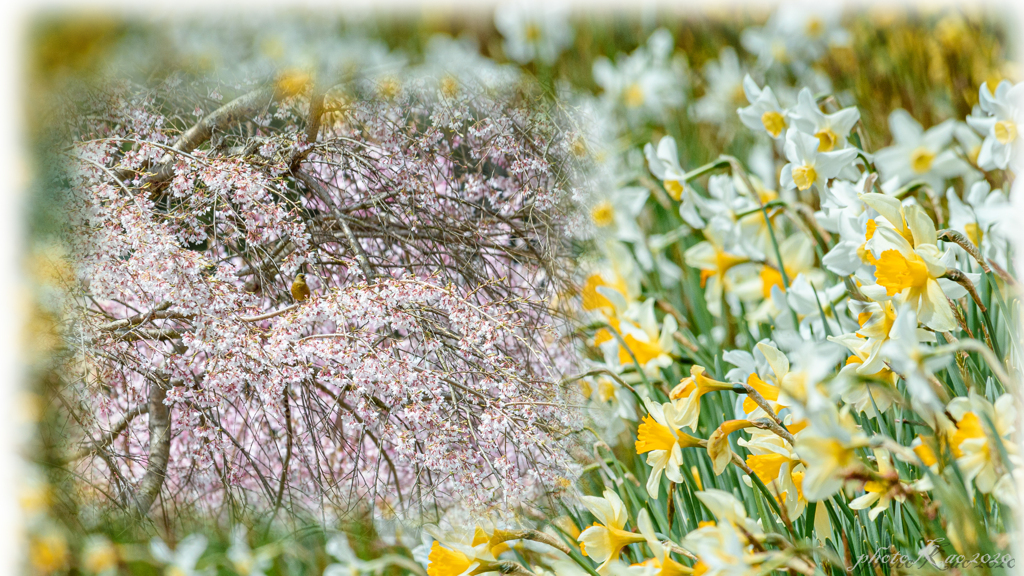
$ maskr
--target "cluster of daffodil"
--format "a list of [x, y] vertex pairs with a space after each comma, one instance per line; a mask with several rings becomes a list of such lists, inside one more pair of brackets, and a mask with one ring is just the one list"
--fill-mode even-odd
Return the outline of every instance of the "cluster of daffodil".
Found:
[[[722, 522], [720, 502], [733, 497], [701, 486], [723, 486], [763, 513], [759, 525], [731, 532], [729, 564], [750, 567], [769, 562], [799, 571], [878, 546], [899, 548], [915, 555], [931, 540], [946, 539], [935, 555], [998, 550], [1007, 544], [1024, 477], [1014, 416], [1020, 409], [1017, 285], [1012, 275], [1012, 181], [1021, 164], [1018, 125], [1024, 111], [1016, 100], [1024, 85], [981, 86], [978, 106], [966, 122], [947, 121], [926, 130], [902, 109], [890, 115], [892, 145], [872, 153], [866, 150], [857, 107], [839, 108], [836, 97], [801, 90], [790, 107], [747, 76], [743, 83], [748, 105], [736, 110], [743, 125], [775, 141], [779, 179], [758, 178], [755, 157], [746, 165], [729, 156], [687, 172], [680, 164], [676, 141], [668, 135], [644, 148], [649, 168], [677, 207], [682, 222], [666, 235], [675, 237], [685, 271], [678, 292], [654, 278], [641, 278], [624, 241], [603, 240], [604, 259], [584, 285], [583, 304], [600, 326], [592, 342], [604, 355], [584, 393], [597, 405], [642, 406], [634, 447], [647, 466], [629, 471], [638, 479], [646, 475], [646, 507], [660, 506], [670, 526], [673, 508], [695, 514], [694, 496]], [[621, 520], [588, 529], [579, 537], [606, 568], [624, 546], [644, 541], [645, 507], [638, 534], [623, 531]], [[669, 546], [649, 547], [658, 566], [660, 550], [673, 550], [697, 572], [721, 560], [699, 545], [702, 527]], [[771, 552], [757, 534], [777, 527], [788, 543]], [[806, 537], [824, 544], [817, 552], [799, 548]], [[618, 500], [605, 495], [614, 510]]]
[[[747, 76], [743, 84], [748, 104], [736, 111], [744, 125], [774, 141], [776, 167], [765, 171], [728, 155], [691, 171], [682, 167], [676, 141], [669, 135], [645, 146], [651, 199], [627, 188], [624, 201], [598, 203], [591, 213], [601, 255], [583, 284], [582, 301], [591, 330], [592, 368], [580, 381], [594, 415], [594, 463], [585, 469], [582, 485], [581, 505], [533, 536], [481, 529], [456, 541], [433, 541], [427, 569], [431, 576], [456, 576], [496, 570], [585, 574], [764, 574], [778, 569], [812, 575], [830, 567], [868, 573], [883, 569], [876, 550], [894, 550], [924, 566], [944, 567], [960, 554], [1005, 554], [1019, 537], [1013, 522], [1024, 474], [1015, 416], [1021, 408], [1018, 341], [1019, 303], [1011, 250], [1013, 173], [1021, 167], [1018, 125], [1024, 113], [1013, 97], [1024, 85], [980, 86], [980, 105], [964, 123], [951, 120], [926, 130], [902, 109], [890, 115], [892, 146], [869, 152], [857, 107], [838, 107], [837, 98], [802, 89], [790, 106]], [[668, 263], [642, 267], [636, 245]]]

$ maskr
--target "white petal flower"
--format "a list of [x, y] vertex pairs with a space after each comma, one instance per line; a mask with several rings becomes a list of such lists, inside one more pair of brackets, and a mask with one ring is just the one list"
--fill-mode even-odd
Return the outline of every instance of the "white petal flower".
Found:
[[952, 141], [956, 123], [951, 119], [926, 130], [904, 110], [898, 109], [890, 114], [889, 120], [890, 128], [894, 141], [893, 145], [878, 151], [875, 155], [875, 161], [884, 179], [897, 179], [904, 184], [915, 180], [922, 180], [936, 191], [943, 190], [948, 179], [969, 174], [973, 169], [953, 151], [948, 149]]
[[979, 91], [979, 105], [985, 116], [968, 116], [967, 123], [985, 138], [978, 157], [978, 163], [981, 168], [987, 170], [998, 168], [1019, 171], [1022, 166], [1022, 156], [1024, 152], [1019, 131], [1024, 121], [1024, 83], [1013, 85], [1007, 81], [1001, 81], [992, 94], [987, 83], [983, 83]]
[[849, 148], [828, 152], [819, 152], [819, 139], [791, 127], [787, 132], [784, 150], [789, 163], [784, 166], [780, 178], [781, 188], [788, 189], [808, 190], [817, 184], [819, 192], [825, 190], [827, 181], [835, 177], [857, 157], [856, 149]]
[[500, 6], [495, 13], [495, 25], [504, 38], [504, 50], [510, 58], [522, 64], [536, 60], [546, 64], [553, 64], [561, 53], [572, 41], [573, 32], [569, 22], [566, 7], [557, 3], [520, 3]]

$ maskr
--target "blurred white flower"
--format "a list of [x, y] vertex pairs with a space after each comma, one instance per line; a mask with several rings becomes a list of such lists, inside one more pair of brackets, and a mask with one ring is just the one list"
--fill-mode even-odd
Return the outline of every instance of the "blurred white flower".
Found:
[[732, 119], [737, 107], [743, 105], [746, 99], [743, 83], [746, 73], [745, 69], [741, 66], [738, 56], [732, 47], [727, 46], [721, 50], [718, 60], [709, 62], [703, 70], [706, 84], [705, 94], [693, 105], [693, 115], [698, 120], [718, 124], [725, 124]]
[[807, 413], [810, 424], [797, 438], [796, 451], [807, 466], [802, 486], [803, 494], [809, 502], [816, 502], [827, 498], [841, 489], [845, 480], [852, 471], [863, 469], [864, 465], [856, 455], [856, 449], [867, 445], [867, 439], [857, 426], [846, 408], [841, 411], [832, 403], [824, 403], [815, 410]]
[[624, 110], [628, 121], [663, 120], [669, 110], [680, 107], [684, 101], [683, 91], [686, 86], [686, 65], [681, 56], [673, 58], [674, 41], [671, 34], [665, 29], [657, 29], [646, 43], [627, 56], [619, 56], [614, 64], [606, 57], [598, 57], [593, 64], [594, 81], [605, 91], [603, 97], [608, 107]]
[[590, 208], [591, 222], [595, 229], [595, 234], [605, 239], [612, 238], [628, 242], [643, 242], [644, 236], [637, 223], [637, 217], [642, 210], [649, 195], [649, 190], [642, 187], [630, 186], [599, 192], [592, 200], [593, 204]]
[[990, 170], [995, 168], [1019, 171], [1022, 166], [1022, 156], [1024, 149], [1021, 144], [1020, 126], [1024, 119], [1024, 83], [1013, 85], [1007, 81], [1003, 81], [996, 87], [995, 94], [991, 93], [987, 83], [983, 83], [979, 92], [979, 106], [986, 116], [971, 115], [967, 119], [968, 124], [985, 138], [978, 157], [978, 165], [984, 170]]
[[153, 538], [150, 543], [150, 551], [154, 559], [165, 565], [166, 576], [204, 576], [212, 573], [211, 567], [201, 570], [197, 569], [196, 565], [207, 547], [207, 540], [205, 536], [198, 534], [192, 534], [180, 541], [174, 550], [170, 549], [167, 544], [157, 537]]
[[243, 525], [237, 525], [232, 529], [231, 538], [231, 544], [227, 552], [228, 557], [239, 576], [264, 576], [266, 570], [272, 566], [272, 556], [263, 550], [254, 554], [248, 543], [247, 531]]
[[758, 57], [758, 65], [765, 68], [775, 63], [786, 65], [805, 65], [821, 58], [830, 46], [845, 45], [849, 40], [849, 33], [840, 26], [841, 6], [837, 4], [801, 2], [781, 5], [761, 28], [753, 27], [747, 28], [741, 35], [741, 42], [744, 48]]
[[81, 557], [81, 567], [88, 574], [96, 576], [114, 576], [117, 572], [119, 558], [118, 551], [114, 544], [107, 538], [101, 535], [90, 535], [83, 545]]
[[466, 92], [466, 87], [475, 88], [479, 87], [493, 89], [511, 85], [519, 79], [520, 74], [513, 64], [501, 65], [480, 54], [477, 42], [472, 36], [463, 35], [456, 38], [443, 34], [435, 34], [428, 41], [424, 51], [424, 59], [421, 65], [412, 70], [413, 77], [419, 76], [433, 83], [445, 98], [454, 98]]
[[[1018, 470], [1024, 463], [1020, 457], [1018, 445], [1013, 439], [1019, 412], [1011, 395], [1007, 393], [997, 398], [994, 404], [984, 397], [972, 391], [969, 398], [955, 398], [946, 409], [958, 420], [954, 442], [958, 442], [957, 451], [957, 464], [964, 476], [970, 494], [971, 481], [984, 494], [992, 494], [1004, 504], [1015, 505], [1018, 500], [1011, 471]], [[1009, 461], [1003, 459], [1004, 452]]]
[[920, 179], [937, 192], [943, 189], [948, 179], [966, 175], [972, 171], [971, 167], [952, 150], [948, 149], [953, 137], [956, 124], [951, 119], [926, 130], [904, 110], [898, 109], [891, 113], [889, 119], [890, 130], [894, 140], [893, 145], [878, 151], [875, 155], [875, 162], [884, 179], [897, 178], [903, 184]]
[[495, 25], [505, 40], [503, 45], [506, 54], [514, 61], [525, 64], [535, 60], [548, 65], [553, 64], [564, 49], [573, 41], [573, 31], [568, 20], [568, 11], [566, 6], [558, 3], [519, 3], [499, 6], [495, 13]]
[[357, 576], [362, 573], [368, 572], [374, 568], [355, 555], [350, 546], [346, 535], [340, 532], [335, 534], [328, 540], [325, 551], [338, 561], [327, 566], [323, 572], [323, 576]]

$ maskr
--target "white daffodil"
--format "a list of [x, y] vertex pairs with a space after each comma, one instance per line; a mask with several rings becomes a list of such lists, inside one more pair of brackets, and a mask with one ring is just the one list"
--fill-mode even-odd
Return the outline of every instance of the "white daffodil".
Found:
[[708, 508], [715, 517], [717, 521], [704, 523], [697, 529], [688, 533], [682, 542], [682, 546], [692, 552], [699, 559], [694, 568], [694, 573], [705, 575], [754, 574], [759, 572], [759, 565], [770, 558], [770, 554], [753, 552], [752, 547], [753, 541], [760, 541], [764, 534], [756, 522], [747, 517], [743, 504], [730, 493], [715, 488], [694, 493], [704, 506]]
[[[777, 413], [787, 406], [785, 397], [780, 401], [781, 388], [773, 375], [772, 369], [762, 349], [767, 349], [769, 354], [781, 353], [771, 340], [763, 339], [755, 345], [752, 352], [748, 352], [741, 350], [731, 350], [723, 353], [723, 361], [737, 366], [726, 373], [726, 380], [732, 382], [743, 381], [757, 391], [762, 397], [766, 399], [773, 410]], [[763, 412], [755, 401], [748, 397], [743, 399], [741, 406], [742, 413], [749, 419], [755, 419], [762, 416]], [[744, 445], [742, 440], [739, 445]]]
[[165, 573], [169, 576], [201, 576], [211, 574], [212, 570], [208, 568], [201, 570], [197, 569], [196, 565], [207, 547], [207, 540], [205, 536], [198, 534], [192, 534], [180, 541], [173, 551], [169, 546], [159, 538], [153, 538], [150, 543], [150, 552], [154, 559], [165, 565]]
[[624, 530], [628, 518], [625, 506], [615, 491], [605, 489], [603, 498], [591, 496], [581, 496], [583, 503], [598, 522], [581, 532], [577, 539], [581, 544], [583, 554], [600, 563], [597, 571], [602, 571], [618, 558], [622, 548], [633, 543], [643, 542], [646, 538], [642, 535]]
[[[604, 418], [594, 418], [598, 422], [605, 421], [614, 422], [621, 425], [620, 419], [633, 421], [637, 420], [636, 411], [636, 402], [631, 392], [620, 384], [614, 379], [606, 375], [600, 375], [580, 381], [583, 395], [594, 403], [595, 407], [599, 407], [598, 411]], [[612, 371], [613, 367], [602, 364], [597, 364], [592, 367], [596, 369], [605, 368]], [[617, 418], [606, 418], [609, 414]]]
[[698, 120], [721, 125], [726, 124], [733, 116], [737, 107], [743, 105], [746, 98], [743, 86], [743, 80], [746, 74], [733, 47], [727, 46], [720, 51], [718, 60], [710, 62], [706, 65], [703, 71], [706, 82], [705, 94], [693, 106], [693, 115]]
[[683, 465], [681, 448], [699, 447], [699, 440], [681, 431], [679, 426], [680, 418], [676, 408], [672, 403], [659, 404], [648, 399], [644, 399], [648, 414], [638, 428], [635, 448], [638, 455], [647, 454], [647, 462], [652, 468], [646, 487], [650, 496], [657, 499], [660, 493], [661, 477], [663, 473], [674, 483], [683, 483], [683, 478], [679, 469]]
[[[830, 403], [819, 388], [823, 380], [831, 375], [842, 349], [831, 342], [800, 340], [790, 344], [795, 361], [792, 365], [786, 354], [770, 343], [760, 341], [755, 348], [764, 356], [771, 369], [765, 376], [764, 383], [778, 389], [777, 406], [789, 407], [797, 418], [804, 418], [806, 412], [816, 410], [820, 404]], [[781, 337], [776, 330], [776, 338]]]
[[627, 248], [619, 241], [598, 243], [605, 257], [600, 263], [592, 268], [592, 272], [587, 276], [582, 289], [582, 306], [585, 311], [598, 311], [608, 320], [615, 319], [624, 314], [631, 307], [638, 303], [640, 298], [640, 278], [635, 261]]
[[[357, 576], [361, 574], [366, 574], [373, 571], [374, 566], [356, 556], [348, 542], [348, 537], [339, 532], [335, 534], [328, 540], [325, 550], [336, 562], [328, 565], [324, 570], [324, 576]], [[430, 569], [430, 552], [428, 546], [427, 553], [427, 558], [424, 568]]]
[[683, 104], [687, 77], [685, 61], [681, 58], [673, 58], [674, 41], [667, 29], [657, 29], [645, 43], [628, 56], [618, 56], [616, 65], [604, 56], [596, 58], [593, 65], [593, 76], [596, 83], [603, 89], [605, 102], [609, 107], [625, 111], [628, 122], [636, 122], [646, 120], [664, 120], [668, 111], [678, 108]]
[[745, 536], [736, 527], [729, 523], [725, 523], [720, 526], [707, 527], [693, 531], [683, 540], [682, 545], [693, 553], [699, 559], [694, 568], [694, 573], [704, 576], [753, 576], [760, 573], [760, 564], [769, 559], [769, 554], [752, 552]]
[[[791, 445], [773, 432], [765, 430], [755, 429], [750, 431], [750, 440], [739, 440], [738, 444], [747, 448], [752, 453], [746, 457], [746, 463], [776, 498], [780, 505], [785, 507], [789, 519], [798, 519], [806, 508], [807, 501], [803, 494], [802, 487], [805, 471], [805, 467]], [[831, 527], [826, 510], [816, 511], [814, 520], [816, 532], [820, 535], [828, 535]], [[784, 422], [788, 430], [797, 438], [806, 427], [809, 421], [794, 421], [791, 415], [787, 415]], [[749, 487], [753, 484], [746, 475], [743, 480]]]
[[[822, 202], [822, 210], [815, 214], [818, 221], [828, 232], [839, 233], [839, 240], [829, 251], [822, 260], [822, 265], [836, 274], [843, 276], [853, 275], [859, 283], [872, 283], [874, 279], [873, 273], [874, 259], [866, 243], [874, 235], [877, 225], [873, 218], [876, 214], [861, 197], [864, 191], [869, 174], [865, 173], [856, 184], [839, 179], [835, 180], [826, 192]], [[885, 181], [880, 187], [884, 194], [890, 195], [897, 189], [898, 179]]]
[[637, 572], [653, 576], [683, 576], [692, 572], [692, 570], [676, 561], [671, 556], [671, 548], [666, 546], [658, 539], [647, 510], [643, 508], [639, 513], [637, 519], [638, 528], [645, 539], [652, 552], [654, 557], [646, 562], [635, 566], [642, 569]]
[[[912, 306], [905, 305], [897, 308], [896, 318], [889, 333], [889, 340], [884, 343], [880, 353], [882, 359], [886, 361], [893, 371], [901, 375], [905, 381], [912, 408], [932, 426], [937, 427], [936, 422], [943, 419], [944, 406], [931, 385], [930, 380], [934, 371], [944, 366], [948, 359], [932, 356], [927, 358], [930, 348], [921, 345], [922, 341], [930, 341], [922, 338], [923, 333], [918, 326], [918, 316]], [[935, 334], [927, 334], [927, 338], [934, 342]]]
[[677, 144], [672, 136], [663, 136], [656, 149], [652, 143], [647, 143], [644, 148], [644, 153], [650, 170], [663, 184], [669, 195], [674, 199], [681, 202], [680, 213], [684, 220], [691, 226], [697, 228], [703, 228], [706, 224], [697, 211], [693, 199], [694, 191], [685, 184], [685, 172], [679, 164]]
[[254, 554], [249, 545], [246, 529], [241, 525], [237, 525], [232, 529], [231, 538], [231, 544], [226, 555], [239, 576], [264, 576], [266, 571], [272, 566], [272, 556], [267, 551], [262, 550]]
[[[846, 315], [846, 299], [842, 297], [846, 292], [845, 284], [839, 283], [828, 287], [811, 283], [812, 278], [802, 273], [794, 278], [785, 294], [788, 307], [797, 314], [800, 335], [807, 340], [821, 337], [830, 333], [840, 333], [854, 328], [855, 324]], [[822, 275], [821, 270], [813, 270]]]
[[495, 26], [504, 38], [504, 51], [514, 61], [525, 64], [535, 60], [548, 65], [553, 64], [564, 49], [571, 44], [573, 37], [573, 30], [569, 23], [567, 6], [556, 3], [533, 3], [508, 4], [499, 6], [495, 13]]
[[878, 151], [873, 158], [884, 179], [897, 179], [904, 184], [916, 180], [923, 181], [935, 191], [943, 190], [948, 179], [967, 175], [973, 169], [948, 146], [952, 141], [956, 123], [950, 119], [926, 130], [903, 109], [897, 109], [890, 114], [889, 121], [890, 131], [894, 140], [893, 145]]
[[635, 186], [612, 189], [596, 195], [589, 210], [591, 221], [596, 234], [607, 240], [609, 235], [625, 242], [643, 242], [644, 236], [637, 223], [637, 217], [643, 209], [649, 194], [649, 189]]
[[798, 130], [817, 139], [817, 152], [830, 152], [847, 148], [847, 140], [850, 132], [860, 118], [858, 109], [854, 107], [849, 107], [832, 114], [826, 114], [821, 111], [809, 89], [803, 88], [798, 94], [798, 102], [791, 112], [792, 126]]
[[708, 310], [712, 315], [719, 316], [722, 311], [722, 301], [725, 292], [732, 288], [727, 275], [732, 268], [749, 262], [750, 258], [739, 250], [737, 244], [737, 230], [727, 217], [715, 217], [703, 231], [706, 240], [692, 246], [683, 253], [686, 264], [701, 271], [701, 282], [705, 290], [705, 299]]
[[819, 152], [819, 139], [794, 128], [790, 128], [786, 133], [785, 154], [789, 162], [783, 168], [780, 179], [780, 185], [785, 189], [807, 190], [816, 184], [819, 192], [824, 191], [828, 180], [835, 177], [847, 166], [851, 164], [858, 154], [854, 148], [847, 148], [826, 152]]
[[729, 525], [742, 527], [745, 532], [755, 537], [763, 535], [763, 532], [758, 523], [747, 516], [746, 510], [742, 503], [732, 494], [723, 490], [715, 489], [707, 489], [694, 494], [715, 517], [719, 525]]
[[772, 89], [767, 85], [762, 90], [748, 74], [743, 79], [743, 90], [750, 105], [736, 110], [744, 125], [756, 132], [764, 131], [775, 140], [781, 138], [784, 132], [789, 127], [788, 111], [781, 107]]
[[1005, 232], [1015, 217], [1015, 213], [1002, 190], [993, 190], [987, 181], [982, 180], [973, 184], [961, 200], [954, 189], [950, 187], [946, 193], [949, 209], [949, 222], [948, 227], [961, 232], [982, 251], [985, 256], [994, 260], [1005, 268], [1007, 263], [1008, 245], [1009, 237]]
[[[744, 181], [740, 176], [713, 175], [707, 181], [707, 196], [696, 194], [691, 188], [687, 187], [689, 194], [685, 192], [684, 205], [680, 209], [681, 214], [688, 209], [685, 204], [690, 201], [698, 216], [709, 222], [720, 221], [713, 224], [715, 234], [719, 230], [726, 231], [731, 241], [735, 242], [740, 252], [752, 257], [761, 258], [770, 244], [770, 231], [763, 212], [759, 209], [762, 204], [777, 199], [777, 195], [774, 191], [767, 189], [755, 175], [748, 178], [755, 190], [749, 192]], [[778, 207], [767, 208], [768, 218], [773, 220], [780, 211]]]
[[[744, 302], [760, 302], [757, 308], [748, 313], [748, 319], [770, 317], [774, 305], [771, 296], [773, 289], [777, 287], [783, 294], [787, 291], [782, 274], [783, 270], [792, 287], [798, 278], [814, 284], [818, 289], [822, 288], [825, 278], [825, 273], [816, 267], [814, 249], [809, 237], [798, 233], [790, 236], [780, 242], [778, 251], [783, 263], [779, 263], [774, 250], [766, 250], [766, 263], [760, 266], [757, 275], [736, 282], [733, 292]], [[803, 292], [805, 288], [809, 289], [809, 286], [797, 286], [801, 299], [805, 296]], [[812, 311], [801, 311], [797, 312], [805, 314]]]
[[802, 488], [805, 498], [812, 503], [827, 498], [841, 489], [844, 482], [850, 473], [863, 469], [863, 465], [857, 457], [855, 449], [867, 445], [867, 439], [857, 427], [845, 407], [841, 412], [833, 403], [826, 403], [807, 415], [811, 425], [802, 432], [797, 441], [795, 448], [806, 467]]
[[758, 65], [763, 68], [776, 64], [803, 67], [820, 59], [829, 47], [845, 45], [849, 42], [849, 33], [839, 25], [842, 13], [838, 6], [826, 3], [811, 5], [805, 4], [781, 5], [769, 18], [763, 27], [749, 27], [741, 35], [741, 42], [744, 48], [758, 57]]
[[[896, 396], [895, 386], [897, 377], [885, 363], [886, 357], [882, 350], [892, 336], [898, 337], [896, 326], [896, 312], [892, 302], [887, 300], [882, 302], [850, 303], [861, 327], [856, 332], [828, 338], [829, 340], [846, 346], [853, 354], [831, 384], [833, 391], [856, 410], [875, 415], [875, 407], [882, 412], [886, 411]], [[935, 333], [922, 329], [916, 329], [915, 342], [935, 342]]]
[[[857, 182], [836, 179], [833, 183], [821, 196], [821, 209], [815, 213], [816, 219], [826, 231], [835, 233], [839, 231], [839, 222], [843, 219], [856, 219], [864, 213], [867, 207], [858, 196], [865, 191], [865, 186], [870, 173], [865, 172]], [[883, 192], [894, 189], [895, 180], [881, 186]]]
[[[978, 161], [983, 143], [982, 139], [971, 127], [969, 122], [956, 122], [954, 130], [954, 137], [970, 164], [974, 166], [978, 166]], [[972, 116], [976, 119], [984, 119], [986, 115], [977, 104], [975, 105], [971, 113], [968, 117], [968, 121]]]
[[979, 106], [986, 116], [982, 117], [972, 115], [967, 118], [968, 124], [984, 137], [977, 161], [982, 170], [1003, 169], [1020, 170], [1022, 163], [1022, 150], [1020, 129], [1024, 118], [1024, 108], [1020, 104], [1024, 99], [1024, 83], [1013, 85], [1007, 81], [1001, 81], [993, 94], [984, 82], [979, 91]]

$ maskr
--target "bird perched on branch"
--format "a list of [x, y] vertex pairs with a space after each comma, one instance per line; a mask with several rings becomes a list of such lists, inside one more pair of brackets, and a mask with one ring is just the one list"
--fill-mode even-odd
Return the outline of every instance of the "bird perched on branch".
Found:
[[290, 289], [292, 295], [296, 302], [300, 302], [308, 299], [311, 293], [309, 288], [306, 282], [304, 273], [298, 273], [294, 279]]

